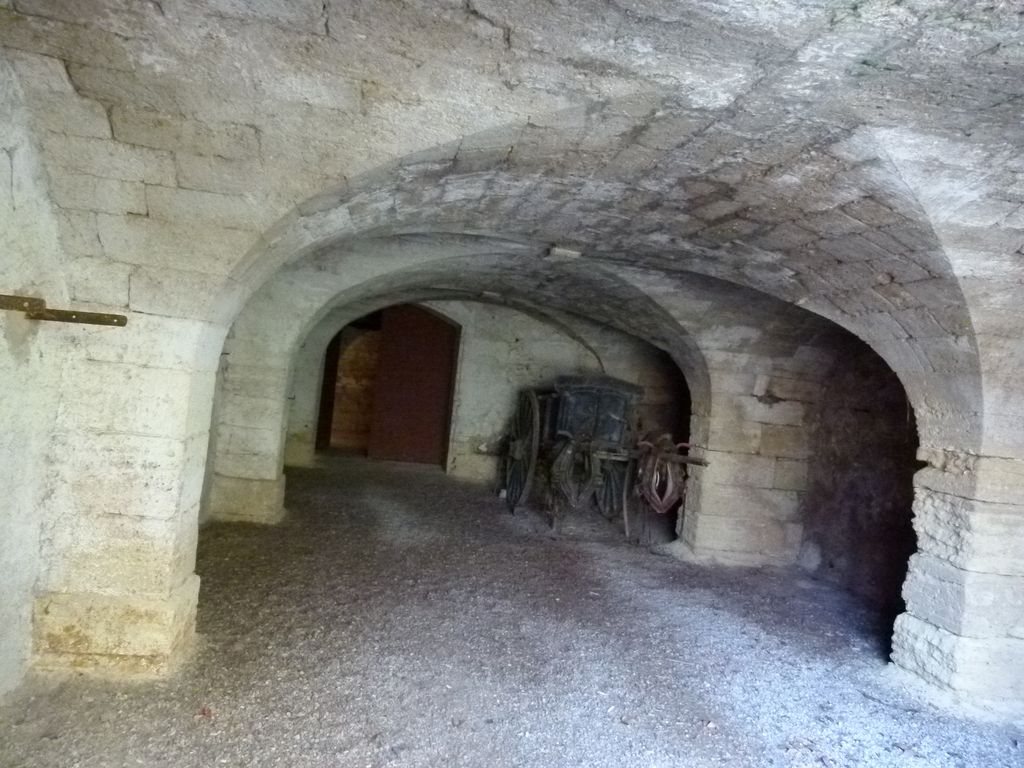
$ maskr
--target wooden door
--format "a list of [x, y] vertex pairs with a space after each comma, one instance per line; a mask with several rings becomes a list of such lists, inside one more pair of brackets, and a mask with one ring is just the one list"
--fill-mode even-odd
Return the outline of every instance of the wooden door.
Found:
[[401, 305], [382, 310], [380, 353], [376, 381], [368, 456], [374, 459], [445, 465], [460, 331], [458, 326], [425, 309], [408, 305]]

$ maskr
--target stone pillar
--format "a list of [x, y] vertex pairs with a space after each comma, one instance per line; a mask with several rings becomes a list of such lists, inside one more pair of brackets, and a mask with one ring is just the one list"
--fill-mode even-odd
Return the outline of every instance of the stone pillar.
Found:
[[917, 474], [915, 521], [919, 550], [912, 558], [904, 593], [908, 610], [896, 621], [892, 661], [933, 684], [997, 706], [1002, 711], [1024, 712], [1024, 461], [947, 452], [922, 450], [920, 456], [932, 465]]
[[290, 389], [284, 458], [285, 466], [304, 467], [312, 466], [316, 460], [316, 443], [326, 350], [332, 339], [350, 319], [351, 311], [335, 311], [311, 331], [297, 352]]
[[285, 478], [282, 471], [284, 435], [287, 417], [289, 372], [287, 361], [261, 366], [230, 363], [230, 344], [228, 344], [229, 363], [224, 371], [218, 403], [218, 422], [210, 485], [207, 520], [232, 521], [275, 524], [284, 518]]
[[217, 339], [205, 324], [132, 314], [125, 329], [76, 329], [79, 356], [66, 361], [60, 386], [60, 401], [47, 457], [46, 531], [43, 538], [45, 567], [33, 607], [33, 647], [36, 666], [106, 670], [133, 674], [163, 674], [192, 637], [199, 580], [194, 574], [198, 510], [202, 488], [214, 376], [213, 368], [196, 362], [196, 347]]
[[[224, 346], [221, 382], [217, 394], [210, 482], [203, 522], [213, 520], [276, 524], [284, 517], [286, 435], [292, 415], [293, 372], [301, 369], [304, 380], [295, 384], [307, 388], [297, 409], [313, 423], [308, 452], [299, 450], [312, 463], [319, 390], [307, 398], [311, 370], [321, 371], [324, 351], [333, 334], [352, 319], [366, 313], [357, 306], [332, 312], [307, 335], [304, 348], [299, 346], [304, 324], [329, 297], [323, 295], [325, 280], [316, 285], [299, 282], [280, 290], [274, 284], [249, 302], [236, 321]], [[288, 453], [293, 459], [297, 451], [293, 441]]]
[[681, 556], [692, 560], [736, 565], [791, 564], [796, 561], [802, 538], [800, 509], [807, 482], [807, 461], [810, 443], [804, 420], [808, 405], [816, 399], [820, 387], [816, 377], [793, 371], [777, 372], [774, 362], [736, 355], [735, 365], [723, 365], [724, 357], [719, 355], [714, 367], [710, 368], [711, 400], [706, 456], [710, 466], [692, 468], [687, 507], [680, 530]]

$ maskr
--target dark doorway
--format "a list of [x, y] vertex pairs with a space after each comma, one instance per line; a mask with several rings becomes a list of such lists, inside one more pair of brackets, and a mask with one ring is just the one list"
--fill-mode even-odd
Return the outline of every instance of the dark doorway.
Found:
[[332, 340], [325, 351], [324, 372], [321, 394], [316, 450], [332, 449], [365, 456], [369, 442], [373, 399], [379, 359], [382, 321], [382, 312], [376, 312], [347, 325]]
[[[644, 388], [644, 395], [638, 407], [638, 428], [640, 433], [654, 437], [668, 433], [674, 442], [684, 443], [689, 441], [692, 402], [689, 388], [683, 373], [668, 353], [660, 351], [653, 358], [651, 367], [644, 379], [639, 382]], [[678, 504], [664, 514], [658, 514], [642, 504], [635, 519], [631, 521], [631, 539], [642, 546], [666, 543], [678, 537], [682, 512], [682, 504]]]
[[459, 327], [427, 309], [409, 305], [394, 306], [368, 316], [345, 327], [330, 344], [326, 352], [317, 447], [369, 456], [373, 459], [445, 465], [460, 332]]
[[838, 584], [877, 607], [880, 612], [880, 639], [889, 640], [894, 618], [905, 609], [901, 593], [910, 557], [918, 547], [912, 523], [913, 477], [921, 465], [916, 460], [918, 437], [914, 413], [899, 378], [869, 346], [850, 336], [842, 340], [837, 364], [827, 377], [821, 403], [812, 414], [814, 432], [805, 515], [805, 542], [800, 561], [817, 575]]

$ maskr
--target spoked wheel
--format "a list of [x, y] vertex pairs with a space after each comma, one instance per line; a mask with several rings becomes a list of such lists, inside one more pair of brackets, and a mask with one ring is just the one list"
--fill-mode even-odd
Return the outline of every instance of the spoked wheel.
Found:
[[534, 477], [539, 449], [540, 431], [540, 412], [539, 403], [536, 393], [531, 390], [520, 393], [516, 411], [513, 418], [506, 459], [505, 476], [506, 502], [510, 512], [514, 512], [517, 506], [528, 496]]

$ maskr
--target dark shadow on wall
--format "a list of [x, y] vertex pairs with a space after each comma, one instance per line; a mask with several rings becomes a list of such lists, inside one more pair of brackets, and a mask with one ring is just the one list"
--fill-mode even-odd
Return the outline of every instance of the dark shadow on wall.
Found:
[[670, 432], [676, 442], [688, 442], [692, 407], [690, 390], [683, 374], [669, 354], [659, 350], [653, 356], [651, 368], [639, 383], [644, 389], [644, 394], [638, 406], [638, 426], [641, 433], [649, 431]]
[[918, 435], [913, 411], [899, 378], [873, 350], [852, 336], [842, 342], [837, 363], [825, 381], [822, 399], [811, 419], [813, 436], [805, 510], [805, 539], [800, 563], [819, 577], [832, 582], [865, 599], [879, 610], [879, 639], [890, 642], [894, 618], [905, 609], [901, 594], [910, 556], [917, 548], [912, 522], [913, 477], [919, 466], [916, 458]]

